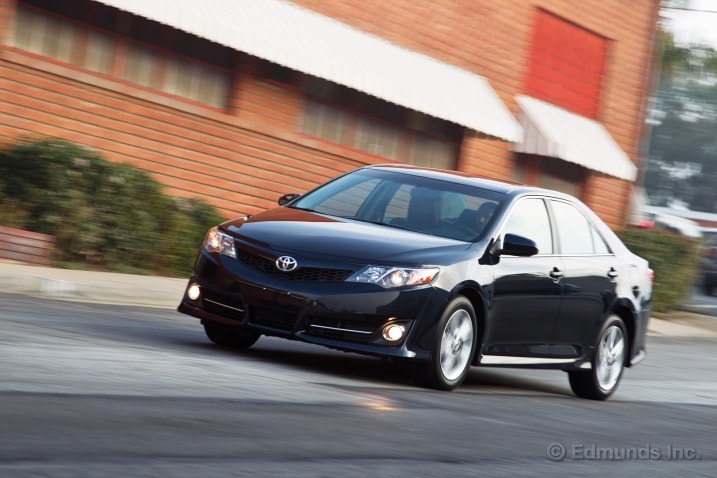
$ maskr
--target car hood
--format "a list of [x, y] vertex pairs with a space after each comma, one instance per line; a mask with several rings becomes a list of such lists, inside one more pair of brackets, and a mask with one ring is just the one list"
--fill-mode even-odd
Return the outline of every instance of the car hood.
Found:
[[441, 264], [453, 253], [461, 253], [474, 244], [400, 229], [392, 227], [333, 217], [292, 208], [279, 207], [256, 215], [224, 223], [221, 227], [238, 239], [262, 248], [267, 248], [279, 253], [283, 253], [326, 258], [331, 260], [370, 262], [401, 262], [415, 264]]

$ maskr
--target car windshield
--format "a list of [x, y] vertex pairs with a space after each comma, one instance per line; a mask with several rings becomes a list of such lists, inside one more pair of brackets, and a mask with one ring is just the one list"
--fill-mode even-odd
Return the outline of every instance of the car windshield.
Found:
[[478, 239], [492, 219], [497, 208], [504, 196], [502, 193], [465, 184], [393, 171], [374, 169], [362, 169], [340, 177], [310, 192], [292, 203], [290, 207], [308, 210], [336, 217], [380, 224], [462, 241], [473, 241]]

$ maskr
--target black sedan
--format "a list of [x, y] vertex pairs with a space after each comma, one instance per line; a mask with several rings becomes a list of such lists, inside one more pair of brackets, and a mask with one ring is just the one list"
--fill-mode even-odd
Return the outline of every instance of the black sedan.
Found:
[[223, 223], [208, 232], [178, 311], [200, 318], [211, 342], [241, 349], [252, 346], [261, 335], [277, 336], [364, 354], [413, 361], [419, 384], [451, 391], [463, 381], [471, 365], [555, 368], [568, 372], [571, 388], [580, 398], [605, 399], [615, 391], [625, 368], [640, 362], [645, 357], [645, 334], [651, 306], [652, 272], [645, 260], [633, 254], [599, 218], [576, 198], [554, 191], [469, 177], [460, 173], [403, 166], [373, 166], [347, 173], [305, 194], [283, 196], [278, 208]]

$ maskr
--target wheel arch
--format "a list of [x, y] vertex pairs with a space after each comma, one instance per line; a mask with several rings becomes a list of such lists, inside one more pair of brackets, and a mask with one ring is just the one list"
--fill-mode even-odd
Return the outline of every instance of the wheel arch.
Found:
[[633, 356], [635, 344], [637, 322], [634, 311], [627, 305], [623, 303], [618, 303], [616, 307], [613, 309], [612, 314], [617, 315], [622, 321], [625, 327], [627, 336], [628, 345], [628, 349], [625, 355], [625, 366], [628, 367], [630, 366], [631, 357]]
[[482, 348], [486, 330], [487, 310], [487, 300], [482, 289], [479, 284], [472, 282], [464, 283], [454, 289], [450, 299], [458, 296], [462, 296], [469, 300], [473, 307], [476, 317], [476, 346], [472, 362], [473, 366], [477, 364], [477, 359], [480, 355]]

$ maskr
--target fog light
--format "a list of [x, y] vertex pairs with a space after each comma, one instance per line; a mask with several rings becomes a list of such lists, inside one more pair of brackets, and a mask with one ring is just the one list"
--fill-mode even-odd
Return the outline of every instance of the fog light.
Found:
[[382, 331], [382, 335], [384, 339], [390, 342], [394, 342], [398, 341], [402, 338], [404, 334], [406, 329], [404, 325], [394, 323], [390, 323], [384, 327]]
[[187, 294], [188, 298], [194, 301], [198, 299], [200, 296], [200, 288], [197, 284], [193, 284], [188, 287]]

